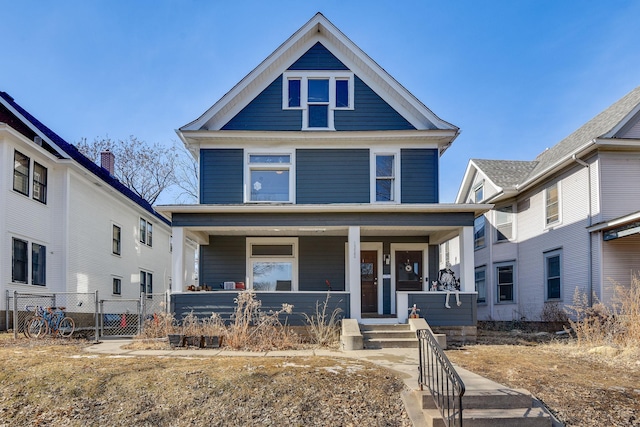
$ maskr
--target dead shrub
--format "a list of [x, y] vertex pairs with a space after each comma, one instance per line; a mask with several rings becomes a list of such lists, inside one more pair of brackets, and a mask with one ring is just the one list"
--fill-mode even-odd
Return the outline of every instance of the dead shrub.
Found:
[[303, 314], [308, 325], [307, 328], [312, 343], [322, 346], [330, 346], [338, 342], [340, 331], [340, 315], [343, 311], [339, 307], [335, 308], [331, 313], [328, 313], [328, 305], [330, 297], [328, 292], [324, 302], [316, 301], [315, 309], [315, 313], [310, 316], [305, 313]]
[[598, 346], [603, 345], [612, 345], [622, 347], [640, 347], [640, 280], [637, 275], [634, 275], [629, 286], [614, 284], [614, 293], [611, 306], [607, 307], [593, 295], [594, 304], [589, 306], [586, 293], [576, 289], [573, 299], [573, 305], [567, 307], [570, 327], [576, 337], [578, 345]]

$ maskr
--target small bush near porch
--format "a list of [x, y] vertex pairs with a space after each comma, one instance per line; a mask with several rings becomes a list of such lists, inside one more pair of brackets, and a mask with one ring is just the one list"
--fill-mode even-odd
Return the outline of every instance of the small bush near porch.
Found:
[[179, 321], [170, 314], [157, 315], [146, 321], [143, 334], [137, 337], [131, 346], [135, 348], [162, 348], [168, 345], [164, 339], [171, 334], [179, 334], [185, 336], [218, 336], [222, 347], [237, 350], [264, 351], [298, 349], [307, 348], [311, 346], [334, 347], [338, 345], [342, 309], [338, 307], [331, 309], [329, 304], [331, 295], [327, 293], [324, 302], [317, 301], [313, 314], [303, 313], [307, 326], [292, 326], [288, 324], [288, 315], [292, 314], [293, 306], [284, 302], [279, 310], [263, 310], [261, 301], [253, 290], [239, 292], [234, 300], [235, 308], [229, 319], [223, 319], [218, 313], [213, 313], [207, 318], [200, 318], [192, 312]]

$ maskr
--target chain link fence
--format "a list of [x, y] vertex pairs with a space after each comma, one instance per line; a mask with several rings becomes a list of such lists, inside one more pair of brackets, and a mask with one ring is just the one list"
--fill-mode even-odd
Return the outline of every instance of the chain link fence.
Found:
[[140, 299], [99, 299], [97, 291], [93, 293], [68, 293], [64, 292], [46, 293], [31, 293], [7, 292], [6, 299], [6, 322], [7, 330], [13, 329], [15, 339], [20, 334], [24, 334], [26, 325], [35, 314], [38, 307], [45, 309], [54, 307], [63, 310], [65, 316], [72, 318], [75, 324], [74, 336], [84, 336], [98, 341], [99, 337], [128, 337], [140, 334], [144, 327], [144, 320], [153, 318], [157, 314], [169, 312], [169, 295], [165, 293], [159, 294], [141, 294]]
[[49, 308], [62, 310], [66, 317], [70, 317], [75, 323], [75, 334], [79, 335], [83, 334], [87, 336], [97, 337], [96, 330], [97, 292], [91, 293], [69, 293], [65, 292], [47, 293], [25, 293], [13, 292], [13, 295], [7, 295], [7, 314], [12, 313], [12, 323], [7, 324], [13, 327], [14, 339], [20, 334], [25, 332], [25, 327], [28, 321], [35, 316], [39, 307], [45, 310]]

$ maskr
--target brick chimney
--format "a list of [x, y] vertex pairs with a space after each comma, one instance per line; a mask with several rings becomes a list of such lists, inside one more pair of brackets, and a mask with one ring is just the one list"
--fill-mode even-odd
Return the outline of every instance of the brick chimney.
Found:
[[107, 149], [107, 150], [101, 152], [101, 167], [107, 170], [110, 174], [110, 175], [114, 175], [115, 159], [115, 155]]

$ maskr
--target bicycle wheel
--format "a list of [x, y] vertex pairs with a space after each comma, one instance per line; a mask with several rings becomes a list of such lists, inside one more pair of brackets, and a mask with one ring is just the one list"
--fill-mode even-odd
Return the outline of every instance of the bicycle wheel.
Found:
[[70, 337], [73, 333], [75, 329], [75, 324], [72, 318], [68, 317], [64, 317], [60, 322], [57, 330], [58, 334], [62, 337]]
[[25, 330], [25, 334], [30, 338], [40, 338], [44, 336], [48, 333], [48, 326], [46, 321], [41, 317], [33, 317], [29, 322]]
[[33, 318], [33, 316], [31, 315], [24, 320], [22, 327], [22, 331], [25, 336], [25, 337], [30, 338], [28, 327], [30, 322]]

